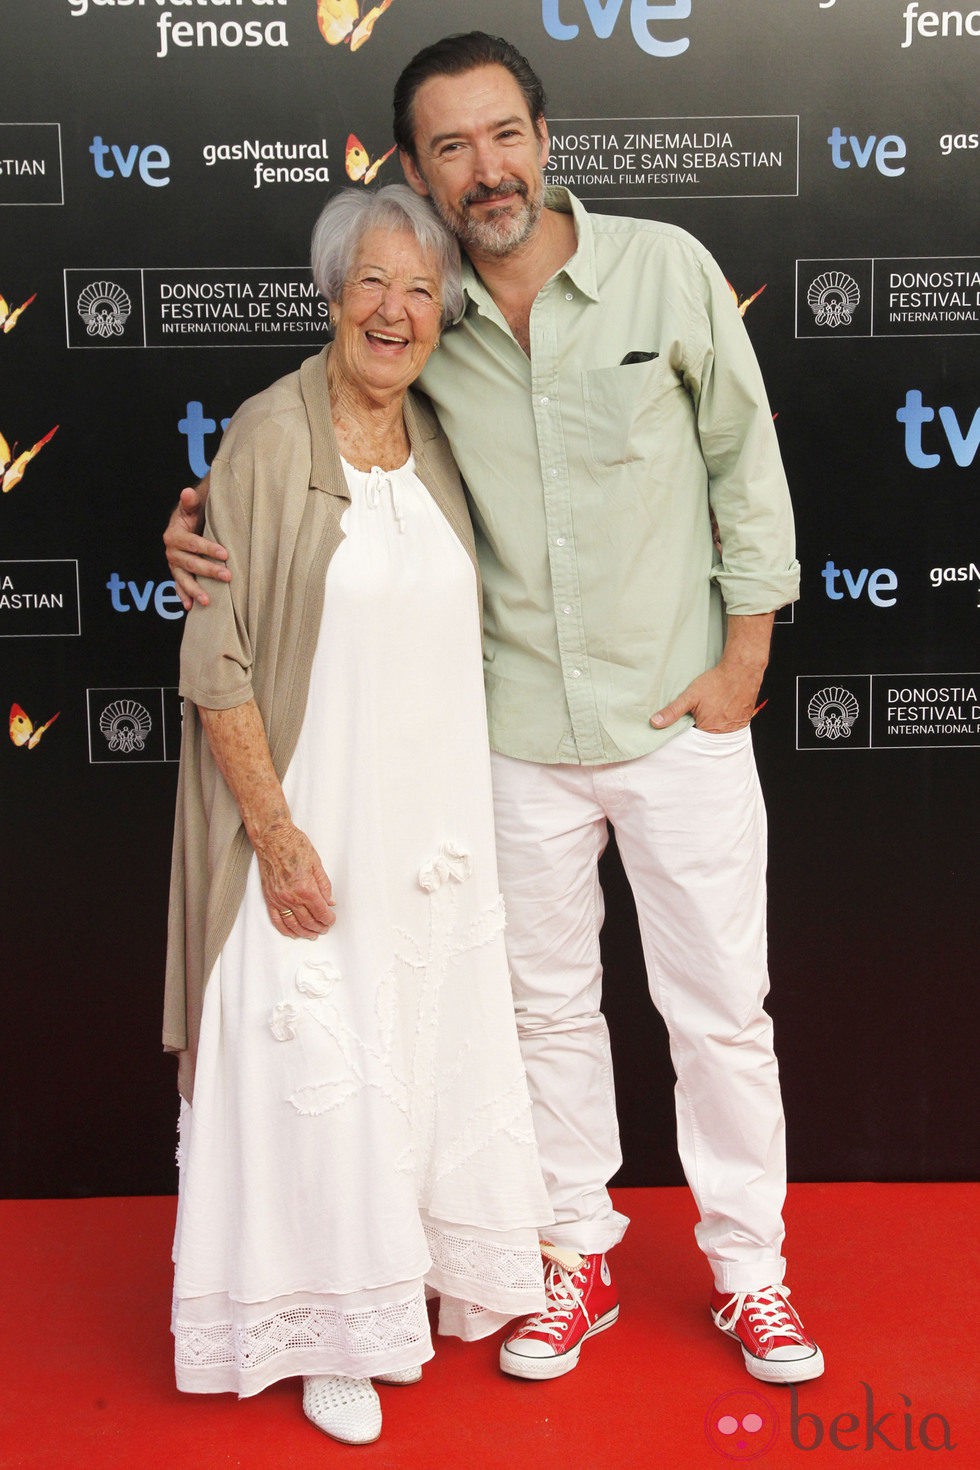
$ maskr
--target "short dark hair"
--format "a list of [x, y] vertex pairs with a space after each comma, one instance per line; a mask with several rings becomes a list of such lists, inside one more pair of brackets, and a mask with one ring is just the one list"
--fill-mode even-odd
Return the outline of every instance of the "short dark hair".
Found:
[[532, 123], [536, 126], [544, 116], [546, 102], [543, 85], [525, 57], [507, 40], [477, 30], [445, 37], [419, 51], [404, 68], [395, 85], [394, 94], [394, 134], [398, 147], [415, 161], [416, 157], [413, 116], [413, 105], [416, 93], [426, 80], [439, 75], [459, 75], [483, 66], [500, 65], [510, 72], [523, 94]]

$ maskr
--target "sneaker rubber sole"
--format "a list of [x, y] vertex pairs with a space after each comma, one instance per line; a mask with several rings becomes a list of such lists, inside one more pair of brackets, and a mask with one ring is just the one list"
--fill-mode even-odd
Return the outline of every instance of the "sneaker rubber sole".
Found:
[[824, 1371], [824, 1357], [819, 1347], [809, 1358], [788, 1361], [782, 1360], [760, 1359], [748, 1352], [743, 1345], [739, 1343], [747, 1370], [755, 1379], [771, 1384], [792, 1384], [809, 1381], [821, 1376]]
[[583, 1343], [593, 1336], [613, 1326], [618, 1319], [619, 1309], [618, 1304], [592, 1325], [575, 1346], [565, 1353], [547, 1357], [530, 1357], [510, 1351], [506, 1340], [501, 1348], [499, 1362], [501, 1370], [510, 1375], [537, 1381], [553, 1379], [572, 1371], [577, 1364]]

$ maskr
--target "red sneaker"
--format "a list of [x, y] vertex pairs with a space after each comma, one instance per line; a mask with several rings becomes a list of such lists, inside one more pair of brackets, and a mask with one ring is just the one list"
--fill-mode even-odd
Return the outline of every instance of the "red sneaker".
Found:
[[619, 1316], [618, 1295], [612, 1282], [605, 1254], [583, 1256], [542, 1243], [542, 1253], [546, 1261], [545, 1288], [548, 1304], [543, 1312], [527, 1318], [503, 1343], [500, 1354], [500, 1368], [506, 1373], [528, 1379], [551, 1379], [571, 1371], [577, 1364], [582, 1343], [588, 1338], [612, 1326]]
[[820, 1377], [824, 1370], [823, 1353], [806, 1332], [796, 1312], [788, 1303], [789, 1290], [780, 1284], [755, 1291], [733, 1294], [714, 1290], [711, 1301], [711, 1313], [716, 1327], [740, 1343], [746, 1368], [753, 1377], [769, 1383], [796, 1383]]

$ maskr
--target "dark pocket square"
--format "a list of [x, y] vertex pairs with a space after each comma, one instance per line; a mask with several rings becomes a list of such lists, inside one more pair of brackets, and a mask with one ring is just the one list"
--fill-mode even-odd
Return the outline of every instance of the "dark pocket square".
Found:
[[633, 351], [626, 354], [622, 360], [620, 365], [629, 365], [642, 363], [650, 361], [658, 357], [659, 353], [655, 351], [643, 352], [645, 351]]

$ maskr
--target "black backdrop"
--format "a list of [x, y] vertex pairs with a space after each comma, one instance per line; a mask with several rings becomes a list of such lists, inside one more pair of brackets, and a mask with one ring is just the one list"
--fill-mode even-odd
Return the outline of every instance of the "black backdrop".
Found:
[[[350, 135], [355, 175], [391, 147], [389, 93], [400, 66], [418, 47], [451, 30], [493, 26], [524, 48], [548, 86], [554, 177], [572, 181], [593, 208], [665, 218], [689, 228], [715, 252], [742, 303], [746, 322], [766, 374], [797, 510], [804, 593], [792, 619], [780, 620], [756, 740], [771, 818], [771, 971], [794, 1179], [961, 1179], [975, 1172], [973, 1001], [978, 943], [977, 835], [980, 702], [976, 346], [980, 325], [975, 78], [980, 12], [963, 3], [928, 9], [893, 0], [502, 1], [491, 13], [475, 0], [395, 0], [371, 21], [368, 0], [334, 0], [329, 40], [318, 28], [316, 0], [5, 0], [5, 74], [0, 102], [0, 288], [8, 313], [0, 342], [0, 427], [11, 464], [58, 426], [0, 498], [0, 698], [20, 712], [0, 750], [6, 1027], [0, 1181], [7, 1195], [153, 1193], [173, 1187], [174, 1063], [160, 1054], [158, 1034], [179, 709], [174, 690], [181, 625], [159, 539], [176, 492], [214, 452], [220, 422], [247, 395], [293, 367], [320, 342], [319, 307], [304, 285], [308, 230], [326, 193], [343, 183]], [[628, 1184], [677, 1183], [670, 1071], [662, 1029], [648, 1002], [629, 892], [614, 853], [605, 862], [607, 983]], [[381, 183], [400, 177], [394, 156], [376, 172]]]

